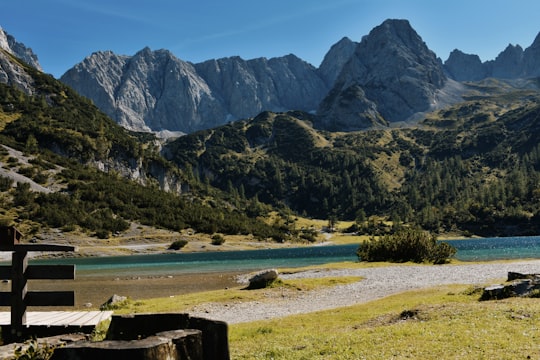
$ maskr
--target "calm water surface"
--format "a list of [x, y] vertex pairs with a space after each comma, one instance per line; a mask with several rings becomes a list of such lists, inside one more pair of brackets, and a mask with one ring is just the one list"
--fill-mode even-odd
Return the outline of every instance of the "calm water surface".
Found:
[[[187, 274], [191, 273], [247, 271], [275, 267], [298, 267], [345, 261], [357, 261], [356, 252], [358, 245], [321, 246], [296, 248], [221, 252], [191, 253], [178, 253], [147, 255], [137, 255], [114, 257], [67, 259], [32, 261], [32, 263], [76, 263], [78, 276], [92, 275], [97, 273], [104, 274], [126, 275], [130, 274], [141, 275]], [[446, 241], [458, 249], [456, 258], [465, 261], [531, 258], [540, 258], [540, 236], [532, 237], [517, 237], [452, 240]]]

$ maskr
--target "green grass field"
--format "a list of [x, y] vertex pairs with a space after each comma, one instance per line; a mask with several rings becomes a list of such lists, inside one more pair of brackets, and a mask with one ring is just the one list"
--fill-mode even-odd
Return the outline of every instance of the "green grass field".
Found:
[[[289, 360], [316, 359], [540, 359], [540, 298], [513, 298], [497, 301], [479, 301], [482, 289], [464, 285], [452, 285], [425, 289], [398, 294], [374, 301], [349, 307], [277, 319], [229, 325], [229, 340], [232, 359], [285, 359]], [[271, 288], [249, 291], [239, 288], [176, 296], [172, 298], [166, 298], [126, 302], [115, 313], [187, 311], [192, 307], [204, 303], [217, 302], [272, 301], [271, 293], [308, 291], [362, 280], [357, 277], [336, 277], [336, 278], [281, 280]], [[389, 264], [338, 263], [324, 266], [331, 268], [350, 268], [366, 266], [384, 266]], [[281, 269], [281, 272], [294, 272], [307, 269]]]
[[230, 326], [230, 346], [233, 359], [464, 359], [540, 359], [539, 329], [540, 300], [515, 298], [501, 301], [478, 302], [479, 294], [468, 286], [445, 286], [400, 294], [365, 304], [340, 309], [278, 319]]

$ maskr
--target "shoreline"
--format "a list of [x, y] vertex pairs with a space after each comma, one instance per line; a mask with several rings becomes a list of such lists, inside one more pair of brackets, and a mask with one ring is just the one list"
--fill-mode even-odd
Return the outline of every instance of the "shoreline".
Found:
[[[84, 310], [97, 309], [113, 295], [125, 296], [135, 301], [147, 299], [179, 296], [185, 294], [216, 290], [220, 290], [240, 286], [237, 278], [247, 272], [227, 272], [195, 273], [170, 275], [122, 276], [116, 276], [112, 274], [100, 275], [89, 275], [77, 276], [75, 280], [29, 280], [28, 289], [35, 291], [52, 291], [67, 290], [75, 292], [75, 307], [32, 307], [32, 311], [71, 310]], [[12, 285], [8, 282], [0, 282], [0, 291], [9, 292]], [[9, 307], [0, 307], [0, 311], [9, 311]]]
[[413, 290], [447, 285], [460, 284], [475, 286], [483, 286], [495, 282], [504, 282], [509, 272], [532, 273], [537, 273], [540, 266], [540, 259], [525, 261], [520, 261], [509, 263], [460, 264], [436, 265], [393, 265], [381, 267], [335, 270], [310, 270], [292, 274], [280, 274], [281, 278], [288, 279], [319, 277], [358, 276], [364, 279], [350, 284], [274, 297], [269, 301], [259, 301], [216, 303], [207, 303], [196, 306], [188, 313], [193, 316], [199, 316], [232, 324], [272, 319], [333, 309], [374, 301], [388, 296]]

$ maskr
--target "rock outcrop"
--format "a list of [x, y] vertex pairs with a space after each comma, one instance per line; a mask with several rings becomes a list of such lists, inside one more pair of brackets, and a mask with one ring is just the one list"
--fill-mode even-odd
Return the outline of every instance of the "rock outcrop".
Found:
[[473, 81], [480, 80], [486, 77], [487, 73], [486, 69], [478, 55], [466, 54], [456, 49], [451, 52], [451, 53], [448, 59], [445, 63], [445, 67], [448, 72], [450, 77], [458, 81]]
[[480, 300], [497, 300], [512, 297], [538, 297], [538, 293], [540, 290], [540, 274], [524, 274], [513, 272], [509, 272], [508, 275], [507, 284], [502, 284], [492, 285], [484, 288]]
[[493, 60], [487, 61], [482, 63], [477, 55], [465, 54], [458, 50], [454, 50], [444, 64], [445, 69], [454, 80], [463, 81], [475, 81], [490, 77], [505, 79], [534, 78], [540, 76], [540, 32], [531, 46], [524, 50], [520, 45], [514, 45], [510, 44]]
[[132, 130], [153, 131], [167, 130], [189, 132], [221, 125], [232, 120], [254, 116], [264, 110], [283, 111], [291, 109], [315, 110], [328, 88], [313, 66], [292, 55], [268, 60], [263, 58], [246, 61], [238, 57], [234, 57], [208, 61], [198, 64], [193, 64], [180, 60], [166, 50], [152, 51], [146, 48], [131, 57], [116, 55], [110, 52], [94, 53], [62, 76], [61, 80], [83, 95], [92, 99], [99, 108], [125, 127]]
[[29, 95], [33, 94], [34, 90], [32, 77], [27, 73], [23, 65], [14, 59], [13, 57], [23, 61], [29, 65], [41, 70], [37, 57], [31, 50], [20, 43], [16, 41], [14, 37], [8, 34], [0, 27], [0, 83], [6, 84], [11, 86], [15, 86], [24, 92]]
[[41, 65], [39, 63], [37, 55], [33, 53], [32, 49], [28, 48], [23, 43], [17, 42], [15, 38], [7, 33], [0, 27], [0, 49], [6, 50], [6, 51], [20, 59], [29, 65], [41, 71], [42, 71]]
[[318, 70], [319, 73], [329, 87], [333, 86], [345, 64], [349, 61], [352, 55], [353, 55], [358, 44], [346, 37], [345, 37], [335, 44], [334, 44], [324, 58]]
[[345, 65], [328, 97], [324, 100], [318, 112], [322, 119], [320, 125], [335, 130], [342, 128], [354, 130], [406, 120], [414, 114], [429, 110], [435, 102], [437, 91], [444, 86], [446, 78], [441, 64], [433, 52], [428, 49], [426, 45], [406, 20], [387, 20], [381, 25], [373, 29], [357, 46], [353, 55]]
[[32, 77], [28, 74], [23, 66], [17, 62], [13, 61], [12, 55], [5, 50], [0, 49], [0, 83], [6, 84], [17, 88], [22, 91], [28, 95], [34, 94], [34, 82]]
[[358, 43], [344, 37], [329, 50], [318, 69], [293, 55], [269, 59], [263, 58], [245, 60], [239, 57], [216, 59], [194, 64], [180, 60], [166, 50], [152, 51], [146, 48], [132, 56], [122, 56], [107, 52], [94, 53], [63, 75], [61, 80], [92, 100], [99, 108], [126, 128], [139, 131], [171, 131], [188, 133], [221, 125], [234, 120], [253, 117], [264, 111], [281, 112], [291, 110], [300, 110], [318, 114], [315, 126], [333, 130], [346, 131], [393, 126], [416, 121], [422, 114], [462, 100], [463, 86], [456, 82], [477, 81], [489, 77], [512, 79], [540, 76], [540, 37], [525, 51], [518, 45], [510, 45], [494, 60], [482, 63], [478, 56], [454, 50], [444, 65], [426, 45], [406, 20], [388, 20], [375, 28]]

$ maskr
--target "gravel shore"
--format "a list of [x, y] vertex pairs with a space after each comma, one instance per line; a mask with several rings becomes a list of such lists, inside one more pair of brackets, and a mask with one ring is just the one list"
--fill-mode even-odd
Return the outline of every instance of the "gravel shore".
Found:
[[305, 292], [288, 292], [260, 301], [227, 303], [227, 304], [216, 303], [204, 304], [193, 309], [189, 314], [207, 318], [224, 321], [230, 324], [282, 317], [348, 306], [367, 302], [405, 291], [449, 284], [463, 284], [480, 285], [504, 282], [509, 272], [532, 273], [540, 273], [540, 260], [529, 261], [457, 265], [449, 265], [429, 266], [423, 265], [413, 266], [401, 265], [371, 268], [336, 270], [316, 270], [290, 274], [280, 274], [281, 279], [329, 277], [350, 276], [361, 276], [363, 280], [355, 283]]

